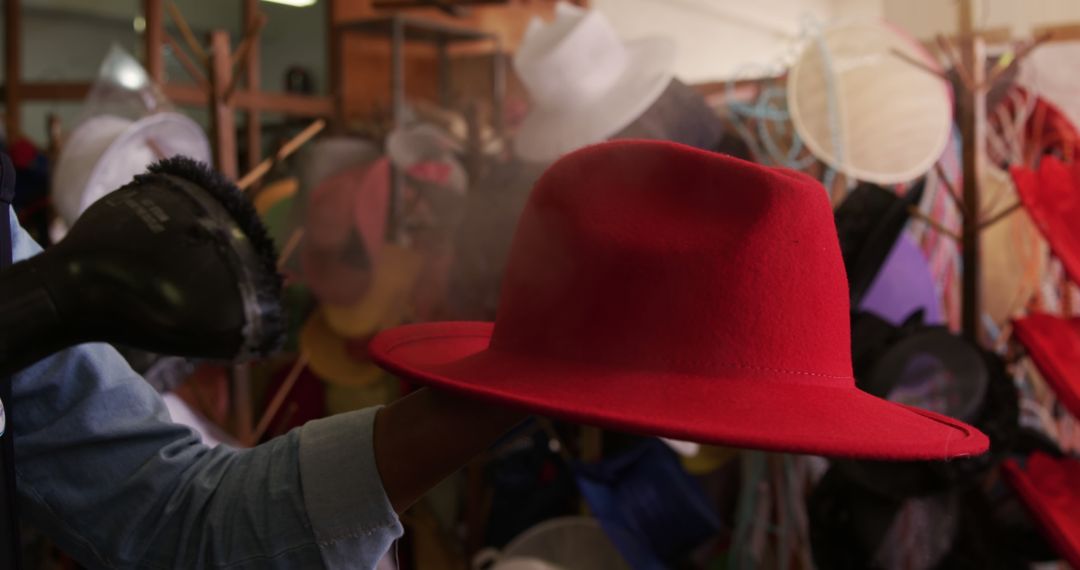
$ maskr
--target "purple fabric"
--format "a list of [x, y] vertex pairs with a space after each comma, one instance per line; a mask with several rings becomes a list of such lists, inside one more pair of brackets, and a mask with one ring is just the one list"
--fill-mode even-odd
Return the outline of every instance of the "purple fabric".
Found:
[[873, 313], [895, 325], [899, 325], [912, 313], [920, 309], [924, 309], [924, 321], [928, 324], [938, 324], [942, 322], [940, 302], [927, 259], [907, 235], [903, 233], [897, 241], [860, 304], [860, 309]]

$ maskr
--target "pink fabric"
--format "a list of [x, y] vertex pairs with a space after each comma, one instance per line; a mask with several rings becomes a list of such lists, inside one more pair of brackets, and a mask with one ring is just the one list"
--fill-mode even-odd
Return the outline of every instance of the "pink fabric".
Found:
[[354, 303], [362, 297], [370, 285], [372, 269], [376, 266], [385, 234], [390, 189], [388, 160], [384, 158], [373, 163], [344, 171], [322, 182], [311, 194], [307, 207], [301, 257], [305, 282], [321, 302], [343, 305]]

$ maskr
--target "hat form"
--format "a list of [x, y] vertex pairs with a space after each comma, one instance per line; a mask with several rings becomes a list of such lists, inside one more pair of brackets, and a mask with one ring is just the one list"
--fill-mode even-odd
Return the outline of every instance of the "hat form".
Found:
[[906, 459], [944, 458], [982, 453], [989, 446], [986, 437], [972, 427], [939, 415], [887, 402], [855, 389], [851, 368], [848, 291], [827, 194], [813, 178], [671, 143], [648, 141], [619, 141], [596, 145], [571, 154], [549, 168], [537, 184], [520, 219], [504, 280], [496, 323], [459, 322], [419, 324], [383, 331], [369, 345], [373, 359], [393, 372], [419, 382], [556, 417], [621, 430], [714, 444], [820, 454]]
[[1080, 478], [1080, 461], [1073, 458], [1055, 458], [1041, 452], [1036, 452], [1029, 457], [1024, 467], [1011, 460], [1003, 464], [1006, 478], [1023, 500], [1061, 556], [1074, 568], [1080, 568], [1080, 521], [1076, 516], [1080, 509], [1080, 491], [1076, 483]]
[[599, 10], [583, 10], [564, 1], [556, 5], [556, 20], [543, 25], [538, 18], [531, 22], [514, 60], [514, 67], [529, 93], [532, 107], [519, 128], [514, 144], [516, 153], [525, 160], [547, 162], [578, 148], [603, 141], [631, 123], [657, 100], [673, 77], [676, 46], [667, 38], [652, 38], [623, 43], [605, 16]]
[[1026, 348], [1030, 357], [1047, 382], [1053, 389], [1061, 403], [1073, 416], [1080, 417], [1080, 372], [1077, 368], [1077, 362], [1080, 362], [1080, 318], [1067, 319], [1044, 313], [1032, 313], [1024, 317], [1013, 321], [1015, 336]]

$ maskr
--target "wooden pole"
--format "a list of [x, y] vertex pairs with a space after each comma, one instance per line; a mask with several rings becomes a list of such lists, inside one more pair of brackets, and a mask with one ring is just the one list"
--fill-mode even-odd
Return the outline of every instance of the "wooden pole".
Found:
[[[246, 113], [246, 122], [245, 135], [247, 151], [246, 156], [246, 168], [251, 169], [256, 167], [262, 159], [261, 138], [261, 123], [260, 112], [255, 109], [249, 109]], [[248, 93], [257, 94], [261, 91], [261, 53], [260, 44], [261, 34], [257, 34], [252, 40], [247, 56], [248, 60], [246, 67], [246, 82]], [[259, 0], [244, 0], [244, 20], [246, 24], [246, 29], [253, 29], [261, 15], [259, 11]]]
[[254, 168], [237, 181], [237, 187], [244, 192], [260, 180], [262, 176], [269, 172], [274, 165], [288, 157], [321, 131], [326, 125], [325, 120], [319, 119], [314, 122], [280, 147], [273, 156], [262, 161]]
[[979, 178], [985, 131], [985, 47], [982, 40], [974, 36], [974, 17], [972, 0], [959, 0], [960, 39], [961, 55], [959, 64], [964, 69], [957, 72], [970, 77], [970, 83], [962, 88], [958, 102], [958, 113], [963, 144], [963, 203], [965, 208], [961, 238], [961, 247], [963, 259], [962, 286], [962, 330], [964, 337], [974, 342], [979, 340], [981, 295], [979, 220], [978, 216], [980, 211]]
[[[211, 135], [216, 168], [231, 181], [238, 177], [235, 117], [234, 110], [227, 101], [226, 93], [232, 80], [233, 66], [228, 32], [224, 30], [215, 30], [210, 33], [210, 48], [209, 59]], [[230, 379], [233, 434], [240, 442], [251, 442], [254, 433], [252, 401], [251, 370], [245, 363], [232, 366]]]
[[181, 35], [195, 56], [200, 62], [209, 63], [209, 58], [204, 48], [198, 41], [190, 27], [186, 19], [172, 0], [168, 0], [167, 8], [174, 23], [180, 31]]
[[18, 138], [21, 133], [21, 50], [22, 45], [21, 36], [22, 27], [21, 12], [21, 0], [6, 0], [4, 13], [5, 47], [5, 125], [9, 142]]
[[210, 82], [211, 86], [210, 102], [211, 133], [213, 140], [213, 149], [216, 168], [230, 180], [236, 180], [238, 173], [235, 118], [233, 110], [226, 100], [225, 93], [231, 81], [232, 75], [232, 63], [228, 31], [216, 30], [210, 33]]
[[330, 0], [326, 5], [327, 31], [328, 29], [327, 46], [328, 83], [327, 91], [333, 102], [334, 111], [333, 116], [338, 121], [344, 121], [344, 100], [342, 91], [344, 83], [343, 73], [344, 69], [342, 62], [344, 43], [343, 35], [336, 25], [339, 18], [340, 9], [338, 5], [340, 0]]
[[144, 42], [146, 69], [152, 81], [159, 86], [163, 85], [165, 81], [163, 48], [164, 44], [164, 17], [162, 0], [143, 0], [143, 16], [145, 21]]
[[492, 116], [495, 132], [501, 140], [505, 134], [504, 115], [504, 105], [506, 89], [506, 55], [503, 49], [501, 40], [496, 37], [494, 53], [492, 55], [492, 89], [493, 105]]
[[438, 93], [440, 104], [443, 108], [448, 109], [451, 107], [451, 74], [448, 42], [444, 39], [440, 39], [437, 43], [438, 73]]
[[[393, 128], [399, 128], [405, 111], [405, 87], [404, 64], [405, 37], [404, 22], [400, 16], [395, 15], [392, 20], [391, 59], [391, 96]], [[401, 231], [403, 192], [404, 182], [402, 173], [391, 164], [390, 175], [391, 189], [388, 212], [388, 236], [392, 242], [398, 242], [402, 236]]]

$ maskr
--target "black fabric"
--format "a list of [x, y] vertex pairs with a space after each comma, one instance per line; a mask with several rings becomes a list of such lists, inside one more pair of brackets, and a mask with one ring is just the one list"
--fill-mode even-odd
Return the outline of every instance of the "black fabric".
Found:
[[[0, 378], [0, 399], [5, 407], [5, 413], [9, 426], [0, 438], [0, 510], [0, 568], [19, 570], [22, 566], [20, 557], [21, 551], [16, 503], [14, 442], [13, 443], [14, 430], [9, 427], [13, 418], [11, 378]], [[15, 169], [8, 154], [0, 153], [0, 224], [0, 270], [11, 266], [13, 259], [13, 248], [10, 215], [15, 192]]]
[[901, 233], [909, 217], [908, 208], [918, 204], [923, 192], [925, 179], [921, 179], [902, 196], [898, 196], [895, 192], [869, 183], [860, 183], [837, 208], [834, 215], [844, 263], [848, 276], [852, 307], [857, 307], [883, 265]]
[[934, 462], [884, 462], [836, 460], [808, 499], [812, 547], [816, 564], [822, 568], [883, 568], [880, 553], [890, 530], [912, 501], [939, 505], [930, 525], [953, 516], [955, 524], [946, 526], [949, 536], [935, 535], [936, 527], [922, 532], [942, 539], [926, 550], [923, 568], [1021, 568], [1042, 557], [1046, 549], [1033, 534], [1023, 512], [1007, 504], [1010, 496], [999, 482], [986, 489], [1001, 461], [1026, 441], [1019, 427], [1018, 395], [1001, 358], [939, 327], [923, 325], [921, 312], [911, 315], [899, 328], [870, 313], [855, 313], [852, 318], [853, 370], [858, 388], [883, 398], [895, 397], [901, 375], [896, 373], [914, 359], [929, 355], [949, 369], [959, 368], [945, 378], [958, 383], [982, 383], [981, 388], [952, 390], [953, 396], [980, 397], [977, 402], [957, 402], [945, 397], [947, 415], [967, 409], [964, 419], [988, 435], [991, 443], [990, 452], [978, 457]]
[[[943, 551], [939, 542], [919, 545], [917, 554], [924, 558], [915, 568], [948, 570], [967, 569], [1021, 570], [1029, 568], [1032, 562], [1054, 559], [1054, 553], [1028, 523], [1022, 507], [1014, 501], [1003, 501], [1012, 495], [999, 487], [988, 493], [973, 485], [925, 497], [937, 500], [942, 506], [940, 517], [955, 517], [954, 524], [944, 526], [949, 529], [948, 536], [939, 537], [949, 543]], [[883, 496], [854, 483], [835, 470], [826, 473], [807, 501], [813, 558], [817, 567], [841, 570], [883, 569], [890, 566], [879, 559], [879, 553], [906, 500]]]

